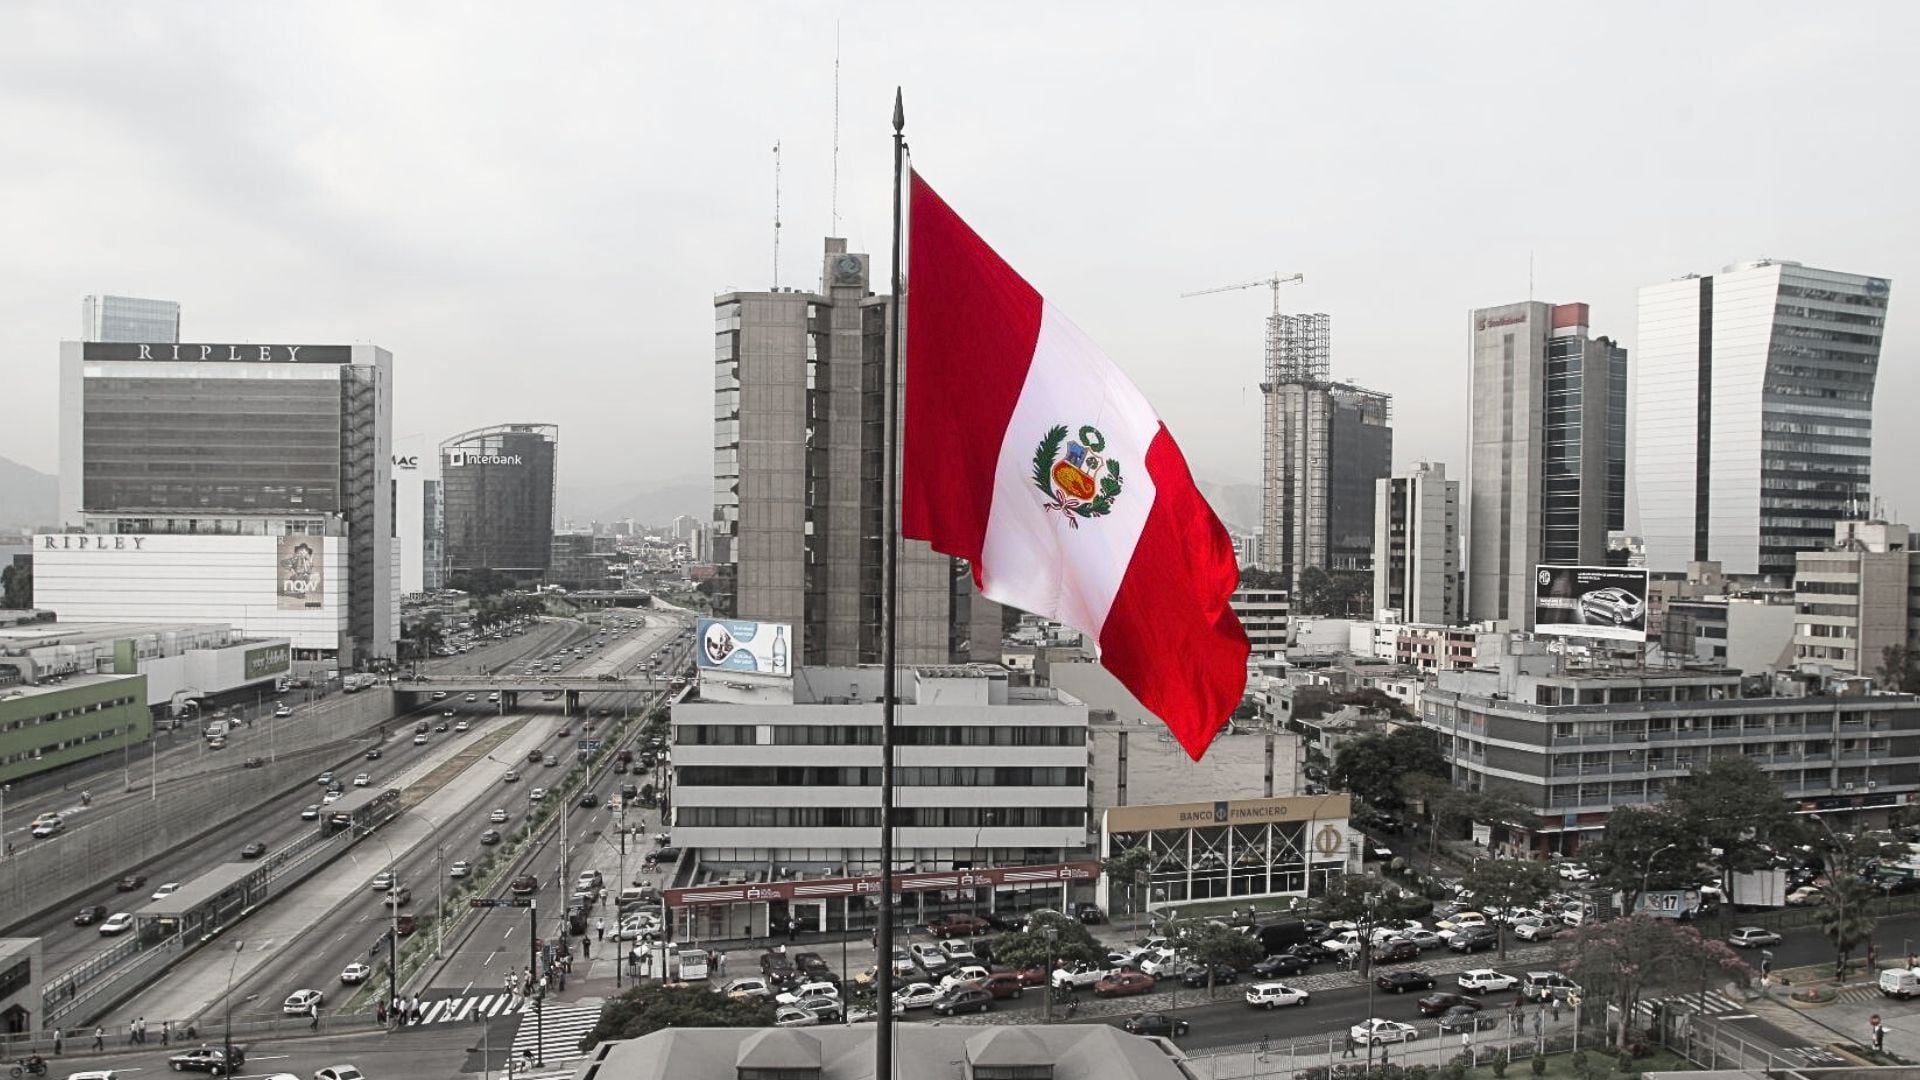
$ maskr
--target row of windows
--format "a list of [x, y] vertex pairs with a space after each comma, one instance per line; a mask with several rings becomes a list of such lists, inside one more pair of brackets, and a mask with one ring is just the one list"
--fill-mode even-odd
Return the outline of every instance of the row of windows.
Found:
[[0, 766], [39, 760], [64, 750], [110, 740], [120, 740], [130, 735], [133, 729], [129, 728], [110, 728], [59, 741], [39, 747], [23, 750], [0, 758]]
[[[685, 786], [799, 787], [804, 786], [877, 786], [881, 783], [879, 767], [704, 765], [687, 765], [676, 771], [676, 782]], [[897, 767], [894, 780], [898, 786], [986, 787], [995, 786], [1085, 786], [1085, 769], [1065, 767]]]
[[[879, 746], [882, 739], [878, 725], [836, 724], [805, 725], [689, 724], [677, 727], [676, 742], [689, 745], [766, 745]], [[894, 731], [897, 746], [1077, 746], [1085, 744], [1086, 729], [1078, 726], [1036, 725], [1002, 725], [994, 726], [901, 726]]]
[[110, 699], [95, 703], [22, 718], [7, 723], [0, 727], [0, 731], [10, 732], [45, 723], [52, 723], [103, 711], [107, 709], [131, 705], [135, 699], [129, 696]]
[[[709, 807], [681, 805], [675, 811], [675, 824], [680, 827], [705, 827], [774, 829], [785, 828], [879, 828], [881, 811], [876, 807]], [[1036, 808], [911, 807], [895, 809], [897, 828], [989, 828], [1084, 827], [1087, 815], [1085, 808], [1072, 807]]]

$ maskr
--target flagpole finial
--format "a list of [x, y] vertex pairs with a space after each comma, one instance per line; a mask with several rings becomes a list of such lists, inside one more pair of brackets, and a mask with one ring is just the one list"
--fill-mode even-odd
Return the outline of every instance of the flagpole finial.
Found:
[[896, 96], [893, 114], [893, 129], [897, 134], [904, 131], [905, 119], [902, 92], [900, 88], [896, 86]]

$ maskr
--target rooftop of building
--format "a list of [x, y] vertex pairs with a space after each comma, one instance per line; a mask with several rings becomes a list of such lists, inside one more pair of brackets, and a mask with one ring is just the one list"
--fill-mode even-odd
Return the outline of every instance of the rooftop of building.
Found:
[[241, 644], [261, 639], [250, 638], [229, 624], [213, 622], [73, 621], [36, 622], [8, 625], [0, 619], [0, 655], [60, 645], [76, 645], [168, 635], [184, 635], [203, 638], [225, 636], [227, 644]]
[[144, 677], [137, 675], [105, 675], [87, 674], [68, 676], [33, 684], [23, 683], [0, 686], [0, 701], [23, 698], [31, 698], [69, 692], [79, 689]]
[[[894, 1026], [895, 1071], [920, 1080], [971, 1080], [975, 1077], [1016, 1075], [1054, 1080], [1182, 1080], [1189, 1075], [1178, 1051], [1163, 1041], [1138, 1037], [1104, 1025], [1031, 1025], [960, 1026], [902, 1023]], [[784, 1029], [746, 1028], [666, 1028], [636, 1039], [603, 1043], [575, 1075], [580, 1080], [730, 1080], [742, 1075], [798, 1077], [821, 1080], [865, 1080], [875, 1073], [874, 1025]]]

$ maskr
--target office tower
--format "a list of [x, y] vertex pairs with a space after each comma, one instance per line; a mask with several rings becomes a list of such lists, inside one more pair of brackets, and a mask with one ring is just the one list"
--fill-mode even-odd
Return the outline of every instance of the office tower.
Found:
[[1875, 677], [1885, 663], [1887, 648], [1920, 646], [1920, 551], [1915, 551], [1908, 526], [1880, 521], [1838, 521], [1827, 549], [1797, 552], [1794, 582], [1795, 621], [1793, 636], [1794, 661], [1802, 668], [1824, 668], [1830, 672]]
[[1401, 622], [1447, 626], [1461, 622], [1459, 599], [1459, 481], [1447, 479], [1443, 463], [1417, 463], [1405, 476], [1382, 479], [1376, 485], [1374, 560], [1374, 606], [1377, 611], [1399, 611]]
[[1473, 620], [1504, 620], [1528, 629], [1536, 565], [1606, 565], [1608, 531], [1624, 528], [1627, 351], [1608, 338], [1590, 336], [1588, 304], [1527, 302], [1475, 310], [1470, 317], [1471, 363], [1467, 612]]
[[1290, 589], [1298, 592], [1301, 572], [1309, 567], [1355, 571], [1371, 567], [1375, 482], [1389, 473], [1391, 466], [1390, 396], [1330, 380], [1329, 317], [1324, 314], [1274, 315], [1268, 318], [1265, 365], [1261, 569], [1279, 573]]
[[1648, 567], [1656, 572], [1683, 570], [1689, 561], [1718, 561], [1728, 575], [1765, 575], [1784, 585], [1794, 572], [1796, 552], [1824, 547], [1838, 522], [1865, 512], [1870, 480], [1872, 399], [1890, 292], [1888, 279], [1816, 269], [1793, 262], [1762, 260], [1730, 266], [1713, 276], [1690, 276], [1640, 289], [1635, 468], [1635, 488]]
[[441, 480], [429, 478], [423, 480], [421, 486], [421, 533], [420, 558], [421, 588], [425, 591], [434, 591], [446, 588], [446, 545], [444, 489]]
[[399, 621], [399, 577], [391, 476], [391, 355], [373, 346], [63, 342], [61, 346], [60, 511], [66, 532], [35, 537], [36, 601], [64, 618], [164, 622], [224, 622], [256, 635], [289, 637], [297, 657], [336, 659], [347, 665], [393, 656]]
[[162, 343], [170, 345], [179, 342], [180, 320], [180, 304], [172, 301], [103, 295], [83, 297], [83, 342], [120, 343]]
[[[820, 291], [729, 292], [715, 298], [715, 501], [710, 543], [717, 611], [732, 616], [794, 626], [796, 662], [811, 666], [877, 663], [881, 656], [887, 298], [871, 293], [869, 256], [847, 252], [844, 239], [830, 238], [825, 243]], [[940, 663], [973, 656], [998, 658], [999, 607], [974, 595], [955, 562], [918, 541], [902, 541], [898, 561], [897, 653], [901, 663]], [[990, 623], [992, 634], [975, 632]]]
[[544, 423], [508, 423], [466, 432], [441, 442], [439, 452], [445, 564], [449, 581], [471, 574], [492, 572], [523, 582], [538, 582], [550, 567], [555, 530], [558, 426]]

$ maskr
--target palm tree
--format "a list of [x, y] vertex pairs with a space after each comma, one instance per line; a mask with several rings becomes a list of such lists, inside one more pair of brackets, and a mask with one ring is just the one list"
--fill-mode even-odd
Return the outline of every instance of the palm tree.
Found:
[[1871, 936], [1876, 921], [1868, 909], [1868, 902], [1874, 898], [1874, 888], [1856, 873], [1830, 875], [1829, 884], [1821, 893], [1816, 918], [1822, 932], [1836, 948], [1836, 981], [1842, 980], [1853, 949]]

